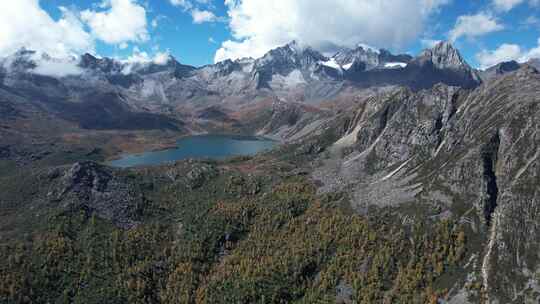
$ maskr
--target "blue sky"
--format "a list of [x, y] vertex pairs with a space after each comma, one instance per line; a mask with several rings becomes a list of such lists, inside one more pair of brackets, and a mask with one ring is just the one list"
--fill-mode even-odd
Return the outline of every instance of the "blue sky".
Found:
[[[523, 61], [540, 55], [540, 0], [479, 0], [475, 1], [445, 0], [215, 0], [20, 0], [20, 4], [0, 3], [0, 19], [9, 24], [6, 37], [0, 36], [0, 53], [27, 44], [31, 47], [61, 52], [66, 51], [78, 53], [88, 50], [99, 55], [124, 58], [145, 56], [149, 58], [164, 52], [170, 53], [183, 63], [198, 66], [212, 63], [216, 60], [249, 56], [257, 57], [272, 48], [295, 39], [325, 51], [331, 51], [339, 45], [350, 46], [360, 42], [394, 51], [415, 54], [435, 40], [452, 40], [470, 64], [484, 67], [502, 60], [514, 59]], [[43, 22], [18, 23], [7, 16], [19, 12], [35, 11], [35, 19], [44, 18]], [[53, 35], [39, 31], [45, 24], [59, 34]]]
[[[150, 34], [150, 40], [144, 43], [131, 43], [129, 48], [122, 50], [116, 45], [112, 45], [98, 41], [96, 51], [100, 56], [109, 56], [128, 57], [132, 52], [135, 45], [142, 51], [152, 54], [157, 47], [163, 51], [169, 50], [173, 56], [184, 63], [198, 66], [213, 63], [215, 53], [221, 47], [218, 43], [231, 37], [226, 22], [207, 22], [199, 24], [193, 23], [192, 15], [181, 7], [172, 5], [168, 0], [152, 0], [150, 1], [137, 1], [146, 9], [148, 26], [148, 30]], [[40, 3], [43, 9], [56, 19], [61, 18], [59, 7], [67, 7], [77, 10], [91, 9], [100, 1], [78, 0], [41, 0]], [[222, 16], [226, 16], [226, 9], [223, 1], [215, 1], [215, 11]], [[157, 27], [152, 26], [155, 20]]]

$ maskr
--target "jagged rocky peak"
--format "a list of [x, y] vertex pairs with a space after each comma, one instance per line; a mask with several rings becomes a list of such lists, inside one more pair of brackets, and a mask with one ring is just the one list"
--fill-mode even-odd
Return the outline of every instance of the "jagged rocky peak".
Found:
[[334, 60], [340, 65], [345, 67], [346, 70], [351, 66], [360, 63], [364, 63], [367, 69], [377, 67], [379, 64], [379, 56], [380, 52], [368, 47], [360, 45], [357, 48], [353, 49], [344, 48], [337, 53], [333, 56]]
[[140, 74], [149, 74], [163, 72], [168, 72], [173, 74], [175, 78], [180, 78], [184, 77], [189, 76], [191, 72], [195, 70], [196, 68], [192, 66], [181, 64], [176, 58], [169, 54], [166, 54], [165, 57], [153, 59], [152, 61], [147, 62], [137, 63], [134, 71]]
[[345, 48], [336, 53], [332, 58], [341, 66], [346, 70], [354, 70], [358, 71], [365, 70], [369, 70], [377, 68], [385, 68], [398, 66], [403, 67], [412, 60], [412, 56], [405, 54], [394, 55], [389, 51], [385, 49], [375, 49], [375, 48], [360, 44], [354, 49]]
[[204, 71], [207, 73], [220, 77], [226, 76], [236, 71], [251, 72], [255, 59], [248, 57], [237, 59], [236, 60], [226, 59], [222, 61], [216, 63], [203, 66], [200, 70]]
[[110, 58], [104, 57], [106, 58], [99, 58], [89, 53], [85, 53], [80, 59], [79, 66], [84, 69], [87, 69], [96, 71], [100, 71], [104, 73], [119, 73], [122, 71], [123, 67], [121, 63]]
[[204, 69], [209, 70], [211, 70], [215, 75], [220, 76], [225, 76], [230, 74], [235, 71], [241, 70], [242, 69], [242, 65], [240, 61], [236, 60], [234, 61], [230, 59], [225, 60], [212, 65], [205, 66]]
[[430, 61], [437, 69], [464, 69], [462, 68], [470, 69], [469, 65], [465, 61], [459, 52], [451, 43], [446, 41], [442, 41], [437, 44], [433, 48], [424, 50], [418, 58], [421, 62]]
[[256, 61], [257, 66], [272, 64], [287, 64], [294, 65], [298, 67], [305, 67], [322, 61], [326, 61], [329, 59], [319, 52], [308, 46], [301, 45], [297, 41], [293, 41], [284, 46], [276, 48], [270, 51], [261, 58]]
[[156, 58], [145, 61], [133, 61], [135, 62], [117, 60], [105, 57], [102, 59], [88, 53], [81, 56], [79, 65], [81, 68], [110, 75], [119, 74], [137, 74], [144, 75], [165, 72], [171, 73], [173, 76], [178, 78], [188, 76], [195, 68], [191, 66], [180, 64], [171, 54], [166, 54], [161, 57]]

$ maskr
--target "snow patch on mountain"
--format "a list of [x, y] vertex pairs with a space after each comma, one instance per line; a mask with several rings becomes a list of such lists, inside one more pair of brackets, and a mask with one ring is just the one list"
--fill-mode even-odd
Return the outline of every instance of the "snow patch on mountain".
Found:
[[346, 63], [343, 67], [344, 70], [349, 70], [353, 65], [352, 61], [351, 63], [347, 64]]
[[389, 63], [385, 63], [384, 67], [387, 68], [405, 68], [407, 65], [407, 63], [401, 62], [387, 62]]
[[323, 62], [324, 61], [319, 62], [320, 64], [337, 70], [341, 70], [341, 66], [336, 62], [335, 58], [331, 58], [330, 60]]

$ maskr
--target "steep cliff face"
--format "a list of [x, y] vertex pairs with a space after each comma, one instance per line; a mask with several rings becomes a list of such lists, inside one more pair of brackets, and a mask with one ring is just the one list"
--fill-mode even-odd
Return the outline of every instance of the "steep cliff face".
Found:
[[[489, 303], [522, 303], [527, 299], [537, 301], [536, 275], [540, 272], [538, 250], [540, 238], [538, 221], [540, 214], [538, 207], [539, 159], [540, 75], [534, 68], [527, 66], [503, 76], [472, 91], [467, 91], [442, 85], [416, 93], [403, 89], [369, 98], [357, 105], [355, 117], [346, 134], [329, 149], [333, 156], [324, 160], [321, 168], [315, 170], [313, 178], [321, 182], [320, 192], [345, 191], [350, 194], [352, 205], [358, 212], [365, 213], [388, 207], [398, 211], [404, 219], [434, 219], [451, 217], [470, 226], [470, 238], [478, 239], [478, 246], [470, 249], [471, 259], [477, 261], [468, 265], [469, 278], [456, 283], [453, 296], [460, 297], [465, 293], [473, 299], [482, 299]], [[463, 287], [476, 279], [484, 286], [477, 292]]]

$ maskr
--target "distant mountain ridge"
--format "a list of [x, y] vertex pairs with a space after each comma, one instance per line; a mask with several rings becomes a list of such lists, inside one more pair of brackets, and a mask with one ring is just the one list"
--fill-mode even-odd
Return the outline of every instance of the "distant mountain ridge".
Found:
[[[392, 85], [404, 85], [415, 89], [428, 88], [434, 85], [434, 81], [466, 87], [473, 87], [479, 84], [479, 78], [474, 71], [463, 59], [457, 50], [451, 44], [443, 42], [414, 58], [406, 54], [395, 55], [386, 50], [375, 50], [362, 45], [352, 49], [342, 49], [330, 58], [308, 46], [301, 46], [295, 41], [272, 50], [259, 59], [228, 60], [198, 68], [180, 63], [171, 55], [162, 62], [128, 62], [107, 58], [99, 58], [89, 54], [82, 55], [76, 64], [81, 70], [80, 75], [69, 75], [61, 78], [82, 78], [95, 81], [100, 80], [134, 91], [144, 95], [153, 89], [143, 84], [149, 80], [156, 86], [156, 78], [160, 78], [158, 82], [170, 101], [174, 103], [190, 102], [205, 97], [219, 96], [222, 100], [232, 96], [244, 95], [248, 96], [271, 95], [286, 96], [292, 91], [316, 89], [320, 93], [315, 97], [325, 98], [336, 94], [344, 85], [364, 87]], [[3, 63], [8, 62], [7, 70], [17, 73], [32, 73], [37, 65], [32, 58], [33, 51], [21, 51]], [[429, 71], [429, 77], [422, 77], [419, 73]], [[178, 93], [184, 89], [184, 92], [175, 96], [171, 93]]]
[[[237, 109], [246, 105], [271, 98], [289, 101], [313, 104], [346, 96], [364, 90], [404, 86], [416, 91], [430, 88], [439, 83], [468, 89], [473, 88], [490, 79], [482, 77], [482, 73], [472, 68], [463, 58], [457, 49], [447, 42], [442, 42], [415, 57], [405, 54], [393, 54], [387, 50], [360, 45], [352, 49], [344, 48], [332, 55], [325, 55], [311, 47], [294, 42], [274, 49], [259, 58], [247, 58], [235, 60], [227, 60], [214, 64], [198, 67], [182, 64], [170, 55], [139, 61], [124, 61], [85, 54], [77, 58], [56, 59], [49, 56], [24, 49], [7, 58], [0, 59], [0, 88], [12, 92], [35, 103], [42, 103], [46, 109], [76, 109], [77, 114], [89, 104], [93, 107], [105, 106], [110, 107], [103, 113], [110, 113], [116, 109], [122, 109], [120, 117], [131, 117], [131, 113], [155, 114], [178, 118], [178, 113], [193, 113], [198, 110], [217, 105], [227, 109]], [[105, 125], [96, 120], [84, 126], [99, 128], [111, 125], [110, 119], [116, 115], [110, 115]], [[172, 127], [170, 120], [159, 123], [154, 122], [143, 125]], [[127, 124], [119, 127], [131, 128], [127, 120], [121, 119]], [[81, 115], [70, 115], [79, 119]], [[159, 116], [156, 121], [163, 121]]]

